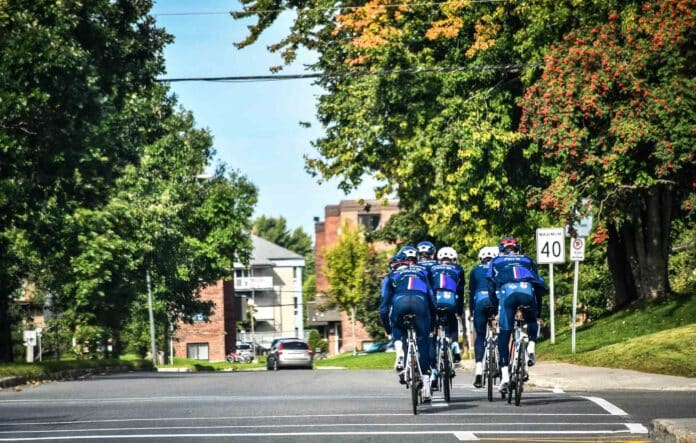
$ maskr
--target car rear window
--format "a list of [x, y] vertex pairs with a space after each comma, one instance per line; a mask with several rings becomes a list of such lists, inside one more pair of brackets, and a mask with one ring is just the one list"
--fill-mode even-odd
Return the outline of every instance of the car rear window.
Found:
[[251, 349], [251, 345], [247, 344], [239, 344], [241, 345], [237, 346], [237, 349], [242, 349], [247, 350]]
[[291, 349], [304, 350], [308, 349], [308, 345], [306, 343], [302, 342], [293, 342], [289, 341], [287, 342], [283, 342], [283, 348], [286, 349]]

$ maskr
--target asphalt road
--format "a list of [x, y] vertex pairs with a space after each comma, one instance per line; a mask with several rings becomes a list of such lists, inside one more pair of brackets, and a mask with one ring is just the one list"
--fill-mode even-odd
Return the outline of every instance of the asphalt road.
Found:
[[0, 441], [91, 441], [104, 440], [143, 441], [190, 440], [225, 441], [406, 441], [410, 442], [480, 440], [511, 441], [648, 441], [647, 428], [652, 418], [680, 417], [696, 409], [696, 399], [693, 393], [577, 393], [532, 389], [525, 393], [520, 408], [497, 399], [489, 404], [483, 391], [472, 388], [470, 375], [460, 370], [449, 405], [437, 393], [432, 405], [422, 405], [418, 416], [411, 415], [409, 392], [398, 384], [395, 375], [388, 371], [287, 370], [276, 372], [197, 373], [134, 373], [94, 377], [79, 381], [50, 383], [26, 388], [19, 392], [0, 391]]

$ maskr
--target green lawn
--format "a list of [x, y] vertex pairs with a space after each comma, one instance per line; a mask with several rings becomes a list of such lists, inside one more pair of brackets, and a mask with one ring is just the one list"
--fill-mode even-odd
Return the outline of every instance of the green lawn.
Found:
[[117, 360], [115, 359], [58, 360], [60, 361], [51, 360], [32, 364], [22, 363], [0, 364], [0, 377], [17, 376], [23, 376], [31, 378], [42, 379], [47, 378], [50, 374], [62, 371], [74, 369], [93, 369], [98, 370], [118, 366], [128, 367], [134, 370], [147, 369], [152, 369], [151, 361], [129, 358]]
[[548, 340], [539, 344], [538, 352], [540, 359], [565, 361], [573, 363], [595, 366], [605, 366], [676, 375], [696, 376], [696, 360], [693, 356], [696, 349], [696, 295], [677, 297], [669, 300], [650, 303], [640, 307], [629, 308], [599, 319], [578, 329], [576, 336], [576, 355], [571, 354], [571, 336], [569, 328], [562, 329], [556, 336], [556, 344], [552, 346]]
[[266, 361], [266, 356], [258, 356], [258, 363], [238, 363], [216, 362], [210, 362], [202, 360], [196, 360], [180, 358], [174, 358], [174, 365], [163, 365], [162, 367], [188, 368], [192, 371], [196, 372], [201, 371], [212, 371], [235, 370], [242, 370], [263, 367], [265, 367]]
[[392, 369], [394, 364], [395, 357], [395, 353], [391, 352], [378, 352], [380, 353], [362, 354], [354, 356], [350, 353], [345, 353], [325, 359], [315, 361], [315, 367], [342, 367], [348, 369]]

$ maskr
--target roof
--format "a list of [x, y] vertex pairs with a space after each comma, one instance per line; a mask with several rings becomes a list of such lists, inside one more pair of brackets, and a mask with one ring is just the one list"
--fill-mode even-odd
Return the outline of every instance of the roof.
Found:
[[[301, 260], [304, 266], [304, 258], [303, 256], [253, 234], [251, 234], [252, 244], [252, 249], [250, 261], [250, 265], [255, 267], [272, 266], [276, 265], [278, 261]], [[235, 262], [235, 268], [239, 268], [244, 267], [241, 263]]]
[[291, 260], [304, 259], [303, 256], [262, 238], [252, 234], [251, 236], [253, 245], [252, 260], [278, 260], [287, 259]]

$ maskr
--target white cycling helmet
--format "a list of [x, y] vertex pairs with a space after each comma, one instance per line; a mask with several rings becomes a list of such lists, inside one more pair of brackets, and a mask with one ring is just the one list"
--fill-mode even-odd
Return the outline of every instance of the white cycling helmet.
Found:
[[437, 253], [437, 258], [440, 262], [441, 261], [445, 259], [448, 259], [454, 262], [456, 262], [458, 257], [457, 253], [453, 248], [449, 247], [442, 247]]
[[499, 255], [499, 252], [498, 247], [492, 246], [488, 246], [490, 247], [484, 247], [480, 249], [478, 256], [479, 260], [483, 261], [486, 257], [491, 259]]

